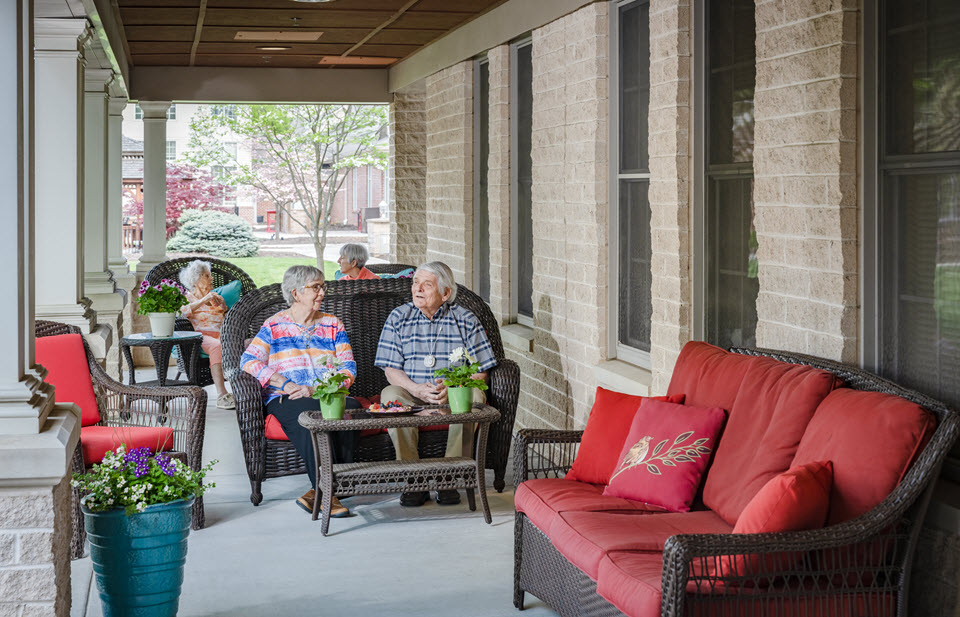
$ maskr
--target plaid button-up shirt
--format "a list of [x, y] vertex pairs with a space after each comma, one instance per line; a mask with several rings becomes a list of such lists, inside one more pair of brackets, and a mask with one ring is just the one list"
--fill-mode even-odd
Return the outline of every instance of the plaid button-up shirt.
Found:
[[[482, 372], [486, 372], [497, 364], [488, 338], [480, 322], [472, 312], [456, 304], [443, 304], [431, 320], [427, 317], [411, 302], [394, 309], [387, 319], [381, 334], [374, 364], [378, 367], [400, 369], [415, 383], [434, 382], [434, 370], [449, 367], [449, 355], [455, 348], [464, 347], [469, 355], [476, 358]], [[431, 368], [424, 364], [425, 358], [432, 354], [437, 361]]]

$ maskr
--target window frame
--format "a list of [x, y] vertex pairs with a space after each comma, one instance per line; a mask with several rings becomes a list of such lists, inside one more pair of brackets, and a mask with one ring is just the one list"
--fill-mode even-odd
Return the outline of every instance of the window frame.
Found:
[[511, 42], [509, 47], [510, 103], [510, 247], [510, 322], [530, 327], [534, 326], [532, 317], [519, 314], [519, 176], [518, 161], [519, 139], [519, 120], [517, 112], [519, 103], [518, 88], [518, 51], [520, 47], [531, 46], [532, 53], [532, 36], [527, 35]]
[[[620, 172], [620, 120], [621, 116], [620, 83], [620, 11], [622, 7], [633, 4], [649, 4], [649, 0], [614, 0], [609, 13], [609, 114], [609, 152], [608, 156], [610, 177], [609, 187], [608, 238], [608, 304], [607, 359], [616, 359], [647, 369], [652, 368], [651, 353], [620, 342], [620, 292], [619, 287], [620, 269], [620, 185], [623, 180], [646, 180], [649, 186], [651, 175], [648, 167], [646, 172]], [[647, 119], [649, 123], [649, 105]]]
[[[167, 139], [165, 142], [165, 160], [169, 162], [172, 161], [176, 161], [178, 153], [177, 150], [177, 144], [176, 140]], [[173, 156], [171, 159], [171, 144], [173, 148]]]
[[[473, 60], [473, 205], [473, 288], [483, 299], [489, 303], [491, 295], [490, 241], [489, 226], [487, 232], [487, 267], [486, 271], [487, 297], [483, 297], [482, 291], [484, 274], [482, 266], [480, 247], [482, 231], [478, 223], [480, 219], [480, 209], [481, 187], [480, 179], [484, 166], [488, 166], [488, 161], [481, 160], [482, 145], [480, 140], [486, 140], [489, 144], [489, 96], [484, 102], [479, 95], [482, 91], [481, 66], [487, 65], [487, 91], [489, 95], [489, 61], [485, 53]], [[481, 117], [482, 106], [485, 102], [487, 107], [487, 135], [482, 134], [479, 118]], [[487, 171], [487, 219], [489, 224], [489, 171]]]

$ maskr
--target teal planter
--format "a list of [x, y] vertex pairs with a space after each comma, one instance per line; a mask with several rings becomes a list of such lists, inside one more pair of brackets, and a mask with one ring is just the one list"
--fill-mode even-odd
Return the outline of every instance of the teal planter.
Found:
[[148, 506], [142, 513], [127, 516], [122, 508], [103, 512], [92, 512], [83, 504], [85, 527], [90, 544], [91, 557], [105, 617], [176, 617], [182, 585], [194, 497], [169, 503]]

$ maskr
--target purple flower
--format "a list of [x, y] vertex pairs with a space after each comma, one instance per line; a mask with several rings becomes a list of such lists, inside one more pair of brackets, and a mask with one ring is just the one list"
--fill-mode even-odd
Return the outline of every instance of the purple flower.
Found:
[[172, 460], [167, 455], [159, 454], [154, 458], [163, 473], [169, 477], [173, 477], [175, 472], [175, 465]]
[[136, 478], [141, 478], [149, 473], [149, 460], [151, 456], [150, 448], [144, 447], [132, 449], [124, 455], [124, 462], [128, 464], [134, 464], [134, 474]]

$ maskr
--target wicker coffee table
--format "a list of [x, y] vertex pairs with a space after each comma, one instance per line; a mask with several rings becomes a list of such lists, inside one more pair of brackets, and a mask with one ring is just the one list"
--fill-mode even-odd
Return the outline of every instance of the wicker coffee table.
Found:
[[[420, 414], [404, 416], [375, 416], [361, 411], [339, 420], [327, 420], [317, 411], [303, 412], [299, 418], [300, 424], [310, 430], [314, 445], [315, 463], [318, 467], [316, 491], [322, 494], [322, 500], [315, 500], [313, 519], [322, 511], [321, 533], [328, 534], [332, 496], [345, 497], [359, 495], [454, 489], [466, 489], [468, 504], [471, 511], [476, 511], [474, 489], [479, 490], [481, 505], [486, 523], [492, 522], [485, 489], [485, 462], [489, 425], [500, 418], [499, 411], [487, 405], [475, 404], [472, 412], [461, 414], [450, 414], [448, 406], [430, 407]], [[476, 423], [478, 436], [475, 458], [472, 438], [464, 441], [462, 457], [437, 458], [403, 461], [396, 460], [338, 464], [332, 464], [331, 433], [335, 431], [428, 426], [454, 423]], [[438, 411], [442, 415], [423, 415]]]

